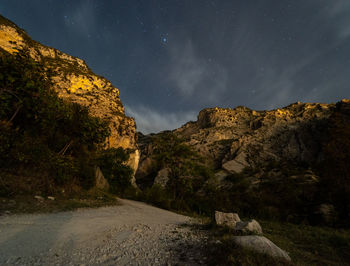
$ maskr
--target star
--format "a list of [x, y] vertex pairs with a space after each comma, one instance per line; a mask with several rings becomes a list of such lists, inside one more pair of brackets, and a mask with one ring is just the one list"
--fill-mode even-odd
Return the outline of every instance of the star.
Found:
[[169, 41], [168, 40], [169, 33], [164, 33], [166, 34], [162, 34], [161, 37], [161, 42], [165, 44]]

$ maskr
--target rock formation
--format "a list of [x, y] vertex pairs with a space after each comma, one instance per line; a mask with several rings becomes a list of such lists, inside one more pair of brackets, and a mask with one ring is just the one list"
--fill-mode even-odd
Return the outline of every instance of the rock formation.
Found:
[[234, 241], [236, 244], [245, 248], [251, 249], [256, 251], [260, 253], [267, 254], [273, 257], [285, 259], [287, 261], [291, 261], [291, 259], [287, 252], [281, 249], [268, 239], [266, 237], [262, 236], [251, 235], [249, 236], [238, 236], [234, 237]]
[[126, 116], [125, 117], [124, 108], [119, 97], [119, 90], [115, 87], [106, 79], [93, 73], [83, 60], [64, 53], [58, 50], [41, 44], [33, 40], [21, 29], [13, 23], [0, 15], [0, 54], [5, 52], [13, 54], [18, 51], [26, 51], [36, 61], [42, 63], [50, 74], [54, 88], [58, 93], [60, 97], [80, 104], [88, 107], [91, 115], [110, 121], [111, 134], [106, 144], [107, 147], [114, 148], [121, 147], [132, 151], [129, 162], [129, 165], [136, 171], [139, 159], [139, 153], [136, 141], [136, 127], [134, 119]]
[[[348, 165], [349, 151], [349, 121], [350, 100], [342, 100], [336, 104], [308, 103], [293, 103], [286, 107], [268, 111], [255, 111], [245, 107], [227, 108], [207, 108], [199, 113], [197, 121], [187, 123], [175, 131], [146, 136], [140, 135], [141, 161], [136, 178], [141, 187], [151, 187], [155, 180], [161, 176], [162, 168], [171, 167], [173, 180], [180, 187], [186, 177], [191, 185], [196, 184], [196, 191], [189, 186], [195, 196], [214, 205], [217, 210], [228, 212], [243, 212], [278, 218], [292, 222], [299, 222], [306, 218], [312, 223], [319, 223], [320, 206], [334, 206], [331, 217], [347, 217], [347, 198], [349, 187]], [[186, 154], [186, 158], [198, 158], [213, 173], [208, 176], [185, 174], [177, 171], [177, 166], [181, 167], [180, 157], [170, 165], [159, 167], [161, 158], [155, 156], [160, 147], [155, 140], [169, 134], [182, 145], [186, 145], [200, 155]], [[344, 204], [335, 204], [333, 199], [336, 195]], [[168, 142], [161, 144], [169, 147]], [[328, 225], [330, 219], [324, 219]], [[165, 189], [172, 190], [168, 185]]]
[[335, 104], [303, 103], [294, 103], [284, 108], [267, 111], [255, 111], [245, 107], [237, 107], [233, 109], [225, 108], [215, 108], [205, 109], [200, 112], [196, 122], [190, 122], [175, 131], [179, 136], [184, 137], [187, 143], [204, 156], [212, 158], [218, 168], [222, 168], [229, 172], [235, 173], [239, 173], [246, 167], [256, 167], [261, 164], [271, 161], [277, 161], [282, 160], [312, 163], [320, 160], [321, 152], [320, 142], [324, 136], [324, 129], [328, 119], [335, 107]]
[[[262, 170], [255, 176], [258, 183], [257, 177], [262, 176], [263, 166], [275, 163], [285, 163], [292, 162], [298, 164], [312, 165], [321, 161], [323, 157], [322, 150], [322, 145], [327, 134], [327, 124], [329, 118], [336, 108], [336, 104], [304, 103], [297, 102], [286, 107], [268, 111], [256, 111], [240, 106], [233, 109], [227, 108], [211, 108], [202, 110], [199, 114], [197, 121], [188, 123], [172, 132], [180, 138], [205, 158], [209, 158], [214, 164], [217, 171], [216, 175], [220, 184], [229, 175], [242, 173], [245, 168]], [[144, 170], [148, 173], [152, 172], [150, 160], [152, 152], [151, 136], [140, 136], [140, 145], [142, 152], [140, 170]], [[318, 178], [311, 169], [302, 175], [303, 182], [315, 182]], [[141, 179], [145, 174], [140, 171], [137, 176]], [[297, 180], [302, 177], [296, 175], [292, 177]], [[277, 174], [272, 171], [268, 174], [272, 176]]]

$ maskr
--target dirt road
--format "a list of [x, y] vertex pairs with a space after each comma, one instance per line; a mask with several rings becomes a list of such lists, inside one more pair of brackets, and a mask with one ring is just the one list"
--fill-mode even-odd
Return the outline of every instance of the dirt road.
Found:
[[206, 264], [206, 258], [202, 250], [207, 240], [205, 233], [188, 225], [194, 222], [190, 218], [157, 208], [138, 202], [127, 200], [121, 200], [122, 206], [105, 207], [96, 209], [82, 209], [75, 211], [49, 214], [19, 215], [0, 216], [0, 265], [195, 265]]

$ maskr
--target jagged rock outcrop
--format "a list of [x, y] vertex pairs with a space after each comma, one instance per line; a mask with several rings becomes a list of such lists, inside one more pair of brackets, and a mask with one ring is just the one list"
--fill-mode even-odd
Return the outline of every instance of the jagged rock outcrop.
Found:
[[335, 104], [303, 103], [294, 103], [284, 108], [268, 111], [255, 111], [245, 107], [237, 107], [233, 109], [227, 108], [215, 108], [205, 109], [200, 112], [196, 122], [189, 122], [174, 132], [184, 138], [188, 144], [203, 155], [212, 158], [218, 168], [223, 168], [228, 172], [237, 173], [241, 172], [245, 167], [257, 167], [268, 162], [281, 160], [299, 162], [314, 163], [320, 160], [322, 156], [320, 143], [324, 137], [327, 120], [330, 116], [335, 108]]
[[21, 29], [13, 23], [0, 15], [0, 52], [13, 54], [18, 51], [26, 51], [35, 60], [43, 64], [50, 74], [54, 88], [58, 93], [60, 97], [80, 104], [88, 107], [91, 115], [110, 121], [111, 134], [106, 145], [109, 147], [122, 147], [133, 151], [130, 156], [129, 165], [136, 171], [139, 159], [139, 153], [136, 141], [136, 127], [134, 119], [126, 116], [119, 95], [119, 90], [115, 87], [106, 79], [93, 73], [83, 60], [64, 53], [58, 50], [41, 44], [33, 40]]
[[[286, 107], [268, 111], [255, 111], [245, 107], [227, 108], [210, 108], [202, 110], [199, 114], [197, 121], [188, 123], [172, 132], [180, 138], [205, 158], [209, 158], [214, 164], [216, 169], [222, 169], [216, 173], [218, 184], [223, 184], [227, 176], [240, 173], [245, 169], [261, 169], [252, 178], [252, 183], [259, 182], [259, 178], [265, 174], [271, 179], [281, 175], [277, 172], [279, 167], [273, 167], [268, 171], [263, 172], [267, 165], [285, 163], [301, 164], [309, 166], [319, 163], [323, 159], [322, 146], [327, 136], [327, 130], [329, 119], [336, 109], [336, 104], [306, 103], [297, 102]], [[140, 180], [154, 171], [151, 158], [153, 153], [152, 136], [140, 135], [139, 139], [142, 152], [140, 166], [136, 177]], [[291, 174], [290, 178], [302, 183], [318, 182], [318, 176], [309, 168], [302, 173]], [[342, 106], [346, 104], [346, 100], [342, 100]]]

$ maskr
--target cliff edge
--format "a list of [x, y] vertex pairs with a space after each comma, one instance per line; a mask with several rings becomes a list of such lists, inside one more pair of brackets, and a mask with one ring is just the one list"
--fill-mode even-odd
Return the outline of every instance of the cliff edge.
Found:
[[0, 15], [0, 52], [13, 54], [19, 51], [25, 51], [36, 61], [42, 63], [49, 73], [52, 80], [54, 88], [60, 97], [80, 104], [88, 107], [91, 115], [110, 121], [109, 122], [111, 133], [105, 147], [114, 148], [121, 147], [132, 151], [130, 155], [129, 165], [136, 171], [139, 159], [139, 153], [136, 140], [136, 125], [134, 119], [125, 115], [124, 108], [119, 96], [119, 90], [103, 77], [93, 73], [83, 60], [64, 53], [54, 48], [49, 47], [31, 39], [27, 33], [12, 22]]

